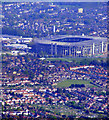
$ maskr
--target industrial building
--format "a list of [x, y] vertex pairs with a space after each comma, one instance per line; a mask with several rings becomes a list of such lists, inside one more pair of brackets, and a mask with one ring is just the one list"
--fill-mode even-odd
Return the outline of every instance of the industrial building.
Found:
[[44, 38], [34, 38], [33, 41], [35, 42], [36, 48], [36, 52], [43, 52], [44, 54], [58, 56], [69, 56], [78, 57], [91, 56], [89, 57], [93, 56], [107, 52], [107, 47], [108, 43], [107, 42], [107, 38], [100, 37], [86, 36], [81, 36], [65, 35], [60, 35], [58, 36], [51, 36]]

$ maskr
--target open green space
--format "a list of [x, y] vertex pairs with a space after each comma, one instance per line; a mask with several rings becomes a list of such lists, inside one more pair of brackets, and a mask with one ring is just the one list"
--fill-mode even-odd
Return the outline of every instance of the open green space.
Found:
[[61, 82], [60, 81], [57, 85], [57, 87], [68, 87], [72, 84], [86, 84], [91, 85], [90, 82], [91, 81], [83, 80], [72, 80], [68, 79], [70, 80], [65, 80]]
[[[82, 58], [78, 57], [58, 57], [60, 58], [56, 57], [58, 58], [47, 58], [48, 61], [61, 61], [74, 62], [76, 63], [81, 61], [85, 59], [88, 60], [89, 60], [89, 59], [89, 58], [84, 58], [80, 57]], [[90, 61], [91, 59], [90, 57], [90, 59]], [[93, 59], [92, 58], [92, 60], [93, 60]]]
[[61, 61], [59, 60], [63, 61], [72, 62], [72, 60], [67, 58], [47, 58], [47, 60], [52, 61]]
[[46, 58], [46, 60], [53, 62], [59, 62], [61, 65], [62, 62], [66, 62], [71, 63], [72, 66], [86, 65], [97, 65], [105, 67], [107, 67], [107, 58], [97, 57], [73, 57], [69, 56], [71, 57], [61, 57], [57, 58], [59, 57], [55, 58], [51, 57], [53, 58]]
[[71, 108], [67, 107], [69, 106], [63, 105], [43, 105], [43, 108], [47, 110], [49, 110], [56, 114], [56, 113], [60, 115], [75, 115], [77, 111], [77, 109]]
[[99, 57], [101, 58], [92, 57], [88, 58], [89, 57], [59, 57], [55, 58], [47, 58], [47, 60], [52, 61], [61, 61], [59, 60], [64, 61], [72, 62], [76, 61], [74, 62], [79, 62], [83, 60], [85, 60], [90, 61], [95, 60], [99, 61], [104, 60], [104, 61], [108, 59], [107, 58], [103, 58]]

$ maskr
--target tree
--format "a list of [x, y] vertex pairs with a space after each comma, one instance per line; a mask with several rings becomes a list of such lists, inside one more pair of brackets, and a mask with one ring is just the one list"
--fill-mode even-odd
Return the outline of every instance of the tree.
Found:
[[49, 98], [49, 103], [52, 104], [52, 100], [53, 99]]
[[70, 98], [71, 98], [71, 96], [68, 92], [66, 96]]
[[61, 88], [57, 88], [57, 92], [60, 93], [62, 93], [62, 89]]
[[13, 80], [15, 80], [15, 76], [13, 74], [12, 79]]

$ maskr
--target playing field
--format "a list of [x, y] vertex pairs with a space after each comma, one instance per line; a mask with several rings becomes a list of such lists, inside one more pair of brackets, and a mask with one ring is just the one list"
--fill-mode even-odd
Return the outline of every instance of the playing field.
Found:
[[52, 61], [61, 61], [59, 60], [63, 61], [72, 62], [72, 59], [64, 58], [47, 58], [47, 60]]
[[67, 80], [63, 81], [57, 84], [57, 87], [68, 87], [72, 84], [89, 84], [90, 86], [90, 81], [82, 80]]
[[98, 61], [105, 60], [107, 59], [105, 58], [100, 58], [94, 57], [96, 58], [92, 57], [94, 58], [88, 58], [82, 57], [84, 58], [80, 57], [82, 58], [78, 57], [74, 58], [70, 57], [61, 57], [59, 58], [47, 58], [48, 61], [60, 61], [61, 59], [61, 61], [74, 62], [75, 60], [75, 64], [76, 63], [86, 60], [84, 61], [89, 61], [89, 63], [94, 60], [100, 60]]

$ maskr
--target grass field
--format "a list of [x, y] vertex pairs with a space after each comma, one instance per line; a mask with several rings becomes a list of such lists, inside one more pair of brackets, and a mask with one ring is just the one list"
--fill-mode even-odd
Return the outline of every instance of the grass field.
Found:
[[47, 58], [47, 60], [52, 61], [59, 61], [59, 60], [63, 61], [72, 62], [72, 60], [65, 58]]
[[76, 61], [74, 62], [79, 62], [85, 59], [89, 61], [96, 60], [106, 60], [108, 58], [88, 58], [82, 57], [84, 58], [80, 57], [75, 57], [77, 58], [73, 57], [62, 57], [58, 58], [47, 58], [47, 60], [52, 61], [60, 61], [58, 60], [70, 62]]
[[57, 58], [47, 58], [47, 60], [52, 61], [60, 61], [58, 60], [71, 62], [74, 60], [79, 61], [84, 59], [85, 58], [80, 58], [76, 57], [78, 58], [70, 57], [61, 57]]
[[57, 84], [57, 87], [68, 87], [72, 84], [89, 84], [90, 86], [90, 81], [82, 80], [67, 80], [63, 81]]

